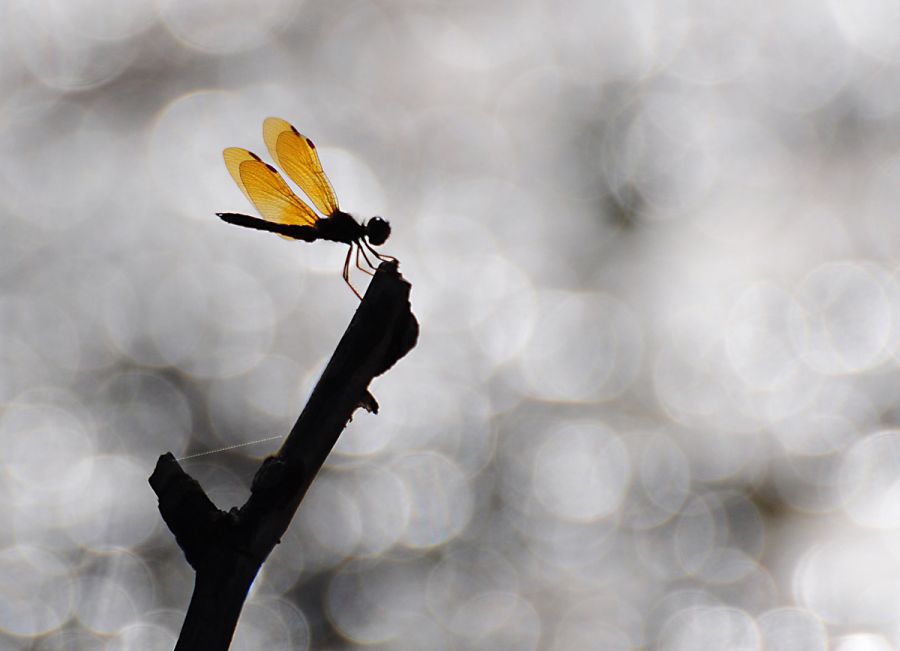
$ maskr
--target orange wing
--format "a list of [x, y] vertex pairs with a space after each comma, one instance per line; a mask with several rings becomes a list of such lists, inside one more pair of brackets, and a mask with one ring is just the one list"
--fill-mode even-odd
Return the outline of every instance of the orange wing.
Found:
[[321, 166], [315, 146], [312, 141], [298, 132], [294, 127], [284, 120], [271, 117], [264, 120], [263, 131], [264, 140], [271, 155], [280, 168], [301, 188], [323, 215], [329, 216], [338, 211], [338, 201], [331, 185]]
[[258, 156], [247, 150], [239, 148], [226, 148], [223, 153], [226, 166], [236, 183], [265, 219], [276, 223], [300, 225], [314, 225], [319, 219], [312, 209], [297, 197], [275, 169], [263, 162]]

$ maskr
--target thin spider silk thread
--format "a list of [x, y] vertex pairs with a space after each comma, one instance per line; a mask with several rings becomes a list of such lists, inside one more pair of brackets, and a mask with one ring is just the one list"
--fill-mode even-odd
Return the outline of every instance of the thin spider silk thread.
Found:
[[271, 437], [229, 446], [190, 455], [176, 459], [176, 461], [183, 461], [193, 459], [199, 457], [218, 453], [259, 443], [276, 440], [284, 438], [283, 434]]

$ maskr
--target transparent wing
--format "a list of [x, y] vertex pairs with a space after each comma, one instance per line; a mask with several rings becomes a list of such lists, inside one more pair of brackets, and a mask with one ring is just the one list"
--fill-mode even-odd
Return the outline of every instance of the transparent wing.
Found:
[[294, 127], [284, 120], [271, 117], [264, 121], [263, 134], [268, 150], [278, 166], [301, 188], [323, 215], [329, 216], [338, 210], [338, 201], [331, 185], [321, 166], [315, 146], [311, 140], [298, 132]]
[[313, 210], [297, 197], [275, 169], [265, 163], [250, 151], [239, 148], [226, 148], [223, 153], [226, 167], [238, 186], [266, 220], [283, 224], [306, 225], [314, 225], [319, 219]]

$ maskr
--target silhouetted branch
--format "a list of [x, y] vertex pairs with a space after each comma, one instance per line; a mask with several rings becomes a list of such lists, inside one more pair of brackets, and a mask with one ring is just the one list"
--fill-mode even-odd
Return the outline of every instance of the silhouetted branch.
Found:
[[367, 388], [372, 379], [388, 369], [415, 346], [419, 328], [409, 303], [410, 285], [402, 279], [394, 263], [381, 263], [359, 307], [300, 416], [278, 453], [264, 460], [252, 481], [250, 497], [243, 506], [224, 512], [214, 506], [196, 480], [186, 474], [171, 453], [161, 455], [149, 482], [159, 499], [159, 510], [196, 573], [194, 591], [175, 651], [220, 651], [228, 648], [248, 590], [262, 564], [286, 530], [305, 493], [355, 410], [360, 407], [377, 413], [378, 404]]

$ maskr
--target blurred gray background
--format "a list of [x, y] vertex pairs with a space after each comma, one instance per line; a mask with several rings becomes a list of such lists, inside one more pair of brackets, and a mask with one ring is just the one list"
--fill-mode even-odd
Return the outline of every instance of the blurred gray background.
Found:
[[[314, 140], [343, 208], [363, 218], [382, 214], [395, 228], [383, 251], [400, 258], [422, 328], [419, 347], [371, 387], [383, 411], [355, 417], [254, 586], [233, 649], [786, 650], [882, 651], [900, 648], [900, 292], [897, 272], [900, 247], [900, 5], [890, 0], [763, 3], [624, 0], [401, 2], [6, 0], [0, 12], [0, 650], [172, 649], [194, 577], [159, 516], [147, 478], [162, 451], [186, 456], [286, 433], [359, 302], [341, 281], [342, 245], [297, 243], [223, 224], [216, 211], [253, 212], [221, 162], [224, 146], [246, 147], [268, 159], [260, 129], [265, 116], [282, 116]], [[222, 509], [244, 503], [253, 471], [277, 440], [183, 461]]]

